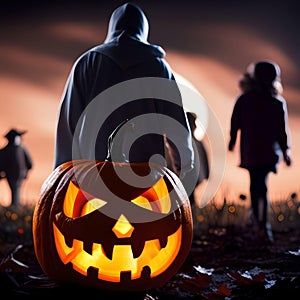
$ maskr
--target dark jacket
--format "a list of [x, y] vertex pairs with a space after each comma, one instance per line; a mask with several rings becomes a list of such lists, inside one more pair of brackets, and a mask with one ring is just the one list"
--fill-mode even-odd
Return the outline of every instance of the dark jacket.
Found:
[[9, 182], [21, 183], [22, 180], [26, 178], [29, 170], [32, 169], [32, 160], [30, 155], [26, 147], [22, 145], [17, 145], [13, 143], [8, 143], [4, 148], [0, 150], [0, 171], [4, 172], [5, 176]]
[[[181, 96], [170, 67], [165, 60], [165, 53], [162, 47], [148, 43], [149, 24], [143, 12], [136, 6], [132, 4], [124, 4], [115, 10], [110, 19], [107, 36], [103, 44], [96, 46], [82, 54], [75, 63], [68, 78], [63, 95], [59, 113], [55, 144], [55, 167], [66, 161], [79, 158], [105, 160], [108, 152], [107, 141], [113, 130], [122, 122], [129, 120], [126, 128], [122, 132], [122, 149], [118, 149], [123, 160], [136, 162], [147, 161], [154, 154], [164, 155], [164, 145], [162, 136], [156, 133], [164, 133], [178, 145], [181, 156], [178, 160], [182, 169], [189, 170], [193, 167], [193, 152], [191, 144], [191, 135], [186, 116], [182, 107]], [[159, 118], [166, 115], [180, 123], [181, 130], [176, 131], [175, 127]], [[165, 78], [168, 83], [154, 81], [157, 78]], [[126, 150], [131, 142], [135, 143], [127, 154]], [[136, 81], [131, 79], [141, 79]]]
[[231, 128], [230, 130], [231, 144], [235, 144], [238, 132], [240, 129], [240, 166], [247, 169], [255, 167], [268, 167], [270, 171], [277, 172], [277, 166], [283, 153], [290, 148], [289, 132], [286, 102], [282, 96], [276, 95], [276, 96], [266, 92], [250, 91], [239, 96], [236, 101], [231, 118]]

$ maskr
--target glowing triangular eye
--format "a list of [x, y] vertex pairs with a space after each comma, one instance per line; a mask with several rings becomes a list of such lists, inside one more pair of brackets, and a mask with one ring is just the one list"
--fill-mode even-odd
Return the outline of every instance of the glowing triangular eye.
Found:
[[63, 207], [63, 211], [66, 216], [72, 218], [83, 216], [96, 210], [104, 206], [108, 202], [101, 199], [97, 198], [90, 194], [78, 188], [77, 185], [70, 181], [65, 197]]
[[131, 201], [133, 203], [139, 206], [149, 210], [152, 210], [152, 208], [149, 201], [144, 197], [142, 196], [140, 196]]
[[106, 204], [107, 204], [107, 202], [101, 199], [95, 198], [94, 199], [88, 200], [84, 205], [82, 209], [81, 216], [85, 215], [94, 211], [101, 208], [102, 207]]
[[161, 178], [157, 183], [146, 191], [141, 195], [130, 201], [133, 203], [146, 209], [161, 213], [167, 213], [170, 211], [171, 207], [171, 201], [167, 187], [165, 182], [163, 178]]

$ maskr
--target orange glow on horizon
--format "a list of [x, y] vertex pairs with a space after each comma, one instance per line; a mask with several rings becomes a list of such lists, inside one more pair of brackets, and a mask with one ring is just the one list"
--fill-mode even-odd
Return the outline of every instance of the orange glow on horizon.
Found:
[[[282, 66], [283, 76], [283, 95], [287, 101], [294, 109], [290, 111], [290, 126], [291, 130], [293, 163], [290, 169], [281, 164], [277, 175], [271, 174], [269, 182], [270, 198], [275, 199], [299, 190], [300, 155], [299, 106], [300, 87], [288, 85], [288, 82], [296, 82], [300, 76], [295, 64], [292, 60], [277, 44], [273, 44], [267, 39], [249, 28], [235, 27], [229, 24], [223, 24], [221, 22], [205, 24], [200, 28], [192, 27], [188, 24], [181, 24], [183, 32], [190, 32], [201, 39], [204, 49], [211, 47], [213, 54], [208, 55], [209, 51], [202, 53], [188, 53], [179, 50], [165, 49], [167, 53], [166, 59], [174, 71], [185, 77], [201, 94], [216, 114], [222, 127], [224, 136], [227, 141], [229, 130], [229, 120], [234, 101], [239, 92], [237, 83], [244, 70], [236, 70], [236, 57], [227, 57], [226, 63], [217, 56], [226, 45], [227, 53], [233, 52], [234, 43], [228, 43], [228, 37], [234, 37], [240, 47], [239, 61], [245, 61], [245, 67], [253, 60], [270, 56]], [[22, 203], [33, 203], [37, 201], [42, 184], [53, 168], [54, 146], [55, 129], [59, 104], [66, 79], [72, 64], [76, 58], [71, 55], [67, 58], [60, 56], [50, 47], [44, 53], [39, 53], [31, 39], [19, 41], [19, 27], [7, 26], [11, 37], [0, 46], [0, 61], [3, 66], [0, 75], [1, 108], [0, 129], [0, 146], [5, 145], [4, 133], [13, 126], [28, 131], [22, 140], [32, 155], [33, 159], [33, 168], [29, 173], [21, 191]], [[41, 26], [34, 28], [23, 23], [22, 30], [29, 38], [37, 33], [47, 35], [50, 44], [57, 37], [86, 44], [78, 46], [78, 55], [98, 41], [106, 36], [103, 27], [87, 22], [82, 26], [75, 23], [62, 22]], [[238, 155], [237, 150], [233, 153], [227, 153], [223, 186], [238, 193], [248, 193], [248, 181], [247, 174], [238, 167]], [[0, 205], [8, 206], [10, 202], [10, 191], [5, 180], [0, 180]], [[213, 47], [214, 43], [218, 43], [218, 47]], [[256, 45], [254, 53], [252, 45]]]

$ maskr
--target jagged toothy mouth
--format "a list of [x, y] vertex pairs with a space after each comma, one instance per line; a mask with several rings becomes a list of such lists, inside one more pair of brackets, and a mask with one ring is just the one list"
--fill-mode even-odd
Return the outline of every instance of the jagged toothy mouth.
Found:
[[172, 263], [176, 257], [180, 249], [182, 232], [182, 225], [172, 234], [165, 238], [155, 239], [129, 245], [122, 245], [106, 246], [105, 244], [93, 243], [88, 243], [75, 239], [66, 241], [64, 236], [53, 222], [54, 237], [56, 248], [61, 261], [65, 264], [72, 263], [73, 269], [85, 276], [95, 276], [99, 279], [111, 282], [119, 282], [126, 278], [132, 280], [147, 276], [152, 278], [164, 272]]

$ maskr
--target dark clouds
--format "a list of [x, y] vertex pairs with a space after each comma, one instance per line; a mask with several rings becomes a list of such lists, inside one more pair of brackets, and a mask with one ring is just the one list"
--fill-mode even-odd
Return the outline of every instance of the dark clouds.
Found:
[[[159, 1], [148, 1], [135, 1], [146, 13], [150, 22], [150, 40], [167, 48], [182, 51], [209, 56], [220, 61], [225, 64], [230, 64], [238, 68], [243, 68], [247, 62], [244, 61], [244, 57], [240, 55], [240, 51], [251, 51], [251, 49], [241, 49], [241, 42], [227, 31], [221, 32], [222, 28], [235, 28], [248, 34], [257, 35], [266, 41], [271, 43], [280, 49], [293, 61], [297, 68], [300, 68], [300, 58], [299, 54], [300, 38], [298, 31], [300, 23], [298, 16], [297, 1], [289, 0], [283, 1], [275, 0], [271, 1], [229, 0]], [[38, 27], [42, 24], [62, 21], [93, 22], [99, 26], [99, 30], [107, 25], [111, 12], [124, 1], [69, 1], [45, 0], [35, 1], [31, 0], [25, 1], [7, 0], [1, 2], [1, 22], [8, 30], [6, 35], [1, 35], [2, 40], [10, 41], [10, 34], [9, 27], [25, 24], [29, 26]], [[20, 27], [18, 41], [22, 44], [31, 37], [30, 45], [33, 51], [51, 51], [61, 57], [74, 56], [78, 48], [85, 48], [84, 44], [73, 46], [62, 41], [47, 45], [47, 49], [43, 49], [44, 36], [38, 31], [32, 36], [22, 32], [22, 27]], [[208, 36], [206, 33], [206, 29], [213, 26], [221, 28]], [[289, 79], [291, 84], [300, 85], [295, 79]], [[104, 37], [99, 34], [99, 42]], [[255, 43], [251, 47], [256, 48]], [[224, 38], [228, 43], [223, 42]]]

